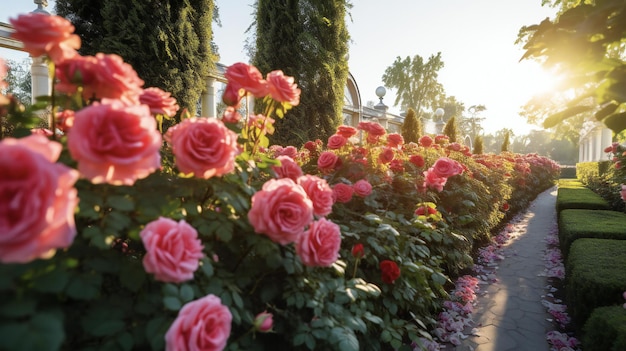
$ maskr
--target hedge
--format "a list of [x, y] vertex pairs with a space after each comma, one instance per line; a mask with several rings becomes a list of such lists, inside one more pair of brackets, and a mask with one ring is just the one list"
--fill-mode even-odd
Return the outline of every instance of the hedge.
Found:
[[595, 308], [605, 306], [619, 304], [623, 302], [622, 294], [626, 289], [626, 241], [618, 240], [587, 238], [575, 240], [571, 246], [566, 265], [566, 271], [565, 290], [567, 306], [571, 313], [574, 327], [579, 330]]
[[626, 214], [621, 212], [601, 210], [572, 209], [561, 210], [558, 223], [559, 227], [559, 239], [561, 251], [564, 258], [566, 258], [571, 244], [576, 240], [582, 238], [590, 238], [611, 239], [626, 240]]
[[582, 349], [586, 351], [621, 351], [626, 350], [626, 309], [621, 306], [611, 306], [601, 307], [594, 310], [583, 328]]
[[610, 209], [609, 203], [600, 196], [588, 188], [570, 187], [559, 187], [557, 194], [556, 205], [557, 214], [566, 209], [585, 209], [606, 210]]
[[609, 169], [611, 165], [611, 161], [601, 161], [597, 162], [587, 162], [577, 163], [576, 168], [576, 177], [582, 181], [583, 183], [587, 184], [590, 178], [597, 178], [605, 174]]

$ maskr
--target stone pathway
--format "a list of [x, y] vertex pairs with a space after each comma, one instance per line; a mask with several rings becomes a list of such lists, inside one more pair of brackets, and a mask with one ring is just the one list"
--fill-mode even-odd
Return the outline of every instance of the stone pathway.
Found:
[[544, 258], [546, 246], [545, 239], [554, 226], [556, 215], [555, 207], [556, 195], [556, 186], [540, 194], [530, 206], [528, 210], [514, 226], [510, 234], [510, 239], [503, 245], [502, 252], [504, 258], [499, 262], [496, 273], [497, 281], [480, 287], [479, 296], [473, 315], [473, 328], [465, 332], [470, 335], [458, 346], [448, 345], [444, 350], [451, 351], [550, 351], [550, 346], [546, 339], [546, 333], [554, 328], [552, 317], [542, 304], [542, 298], [546, 293], [547, 279], [543, 274], [546, 268]]

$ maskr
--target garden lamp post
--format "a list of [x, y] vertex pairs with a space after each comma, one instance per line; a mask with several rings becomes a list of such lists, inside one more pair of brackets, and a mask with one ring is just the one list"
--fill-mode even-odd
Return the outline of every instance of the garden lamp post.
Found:
[[440, 134], [443, 133], [443, 130], [445, 126], [445, 123], [442, 118], [445, 112], [443, 108], [438, 108], [434, 111], [434, 115], [436, 122], [436, 132]]
[[388, 120], [386, 115], [388, 108], [383, 102], [383, 98], [386, 93], [386, 89], [382, 86], [378, 86], [380, 87], [377, 87], [375, 92], [379, 99], [379, 103], [374, 106], [375, 109], [380, 112], [381, 117], [379, 118], [379, 122], [385, 129], [389, 126], [387, 124], [387, 120]]

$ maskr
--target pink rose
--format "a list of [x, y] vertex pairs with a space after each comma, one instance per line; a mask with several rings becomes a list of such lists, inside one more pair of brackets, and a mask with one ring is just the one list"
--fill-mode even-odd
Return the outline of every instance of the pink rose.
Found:
[[0, 58], [0, 90], [4, 90], [4, 89], [8, 88], [8, 84], [5, 80], [7, 76], [8, 72], [8, 67], [4, 59]]
[[347, 184], [342, 183], [338, 183], [333, 186], [333, 196], [336, 202], [345, 203], [349, 202], [352, 198], [354, 191], [353, 187]]
[[249, 92], [257, 98], [262, 98], [269, 94], [268, 82], [264, 80], [262, 75], [256, 67], [240, 62], [238, 62], [228, 67], [224, 75], [230, 85], [232, 85], [236, 90], [243, 89], [248, 92]]
[[296, 106], [299, 104], [301, 91], [294, 82], [294, 78], [289, 76], [285, 76], [283, 72], [278, 69], [267, 74], [266, 79], [269, 86], [269, 93], [273, 99], [279, 102], [288, 102], [291, 106]]
[[9, 20], [16, 32], [11, 33], [11, 37], [22, 42], [24, 46], [24, 50], [34, 57], [38, 57], [47, 54], [50, 59], [55, 63], [59, 63], [63, 60], [77, 55], [76, 50], [80, 48], [81, 44], [80, 36], [73, 34], [75, 28], [69, 21], [62, 17], [54, 15], [50, 15], [39, 13], [29, 13], [20, 15], [15, 19], [9, 19]]
[[275, 150], [274, 155], [277, 157], [283, 155], [287, 156], [295, 160], [297, 158], [298, 154], [298, 149], [293, 146], [287, 146], [285, 147], [280, 147], [279, 149]]
[[233, 107], [232, 106], [228, 106], [225, 110], [222, 117], [222, 121], [225, 123], [230, 123], [235, 124], [240, 122], [242, 118], [241, 114]]
[[325, 179], [312, 175], [305, 175], [298, 178], [297, 182], [305, 191], [312, 202], [313, 206], [313, 214], [317, 216], [325, 216], [331, 213], [334, 200], [333, 191], [328, 184]]
[[447, 135], [439, 134], [440, 135], [436, 135], [434, 141], [435, 143], [441, 145], [445, 144], [449, 142], [449, 138]]
[[305, 227], [313, 221], [313, 205], [304, 189], [289, 178], [284, 178], [280, 179], [271, 179], [264, 184], [261, 190], [256, 193], [252, 196], [251, 207], [247, 217], [257, 233], [264, 234], [268, 236], [272, 241], [284, 245], [295, 242], [304, 231]]
[[426, 135], [425, 135], [419, 138], [419, 144], [424, 147], [428, 147], [432, 145], [434, 141], [433, 140], [430, 136]]
[[372, 187], [370, 183], [366, 180], [362, 179], [358, 181], [353, 185], [354, 193], [359, 196], [364, 197], [365, 197], [371, 194], [372, 192]]
[[317, 165], [320, 171], [325, 172], [326, 172], [334, 170], [339, 161], [339, 157], [334, 153], [330, 151], [325, 151], [320, 154], [320, 155], [317, 161]]
[[270, 332], [273, 326], [273, 314], [266, 311], [260, 313], [255, 317], [254, 324], [255, 330], [261, 332], [265, 333], [266, 332]]
[[175, 156], [175, 164], [180, 171], [187, 174], [193, 173], [196, 178], [208, 179], [212, 177], [227, 174], [234, 171], [235, 157], [239, 152], [237, 141], [237, 135], [226, 127], [221, 121], [215, 118], [206, 118], [193, 117], [184, 120], [167, 131], [166, 136], [167, 142], [172, 145], [172, 150]]
[[225, 89], [222, 95], [222, 100], [226, 105], [230, 107], [239, 108], [241, 99], [246, 92], [237, 85], [233, 84], [227, 84]]
[[173, 117], [179, 109], [179, 106], [175, 98], [171, 97], [171, 93], [163, 91], [159, 88], [154, 87], [150, 87], [143, 90], [143, 91], [139, 97], [139, 102], [142, 104], [149, 105], [151, 113], [156, 114], [167, 115], [165, 116]]
[[366, 141], [370, 144], [374, 144], [378, 142], [381, 136], [386, 134], [385, 128], [378, 123], [367, 121], [363, 121], [358, 124], [357, 128], [366, 132], [367, 136]]
[[75, 111], [66, 109], [66, 110], [61, 111], [56, 113], [56, 128], [60, 130], [64, 133], [67, 133], [72, 126], [74, 121]]
[[183, 220], [177, 222], [168, 218], [160, 217], [160, 218], [147, 224], [139, 234], [146, 250], [146, 253], [143, 259], [143, 265], [146, 271], [155, 275], [155, 279], [162, 282], [175, 283], [180, 283], [193, 279], [194, 273], [199, 268], [199, 260], [204, 257], [202, 244], [195, 229]]
[[79, 176], [78, 172], [56, 162], [62, 150], [61, 144], [50, 141], [42, 135], [32, 135], [21, 139], [6, 138], [0, 141], [0, 263], [26, 263], [38, 258], [49, 258], [54, 255], [55, 249], [69, 247], [73, 241], [76, 234], [74, 211], [78, 203], [77, 190], [73, 187]]
[[329, 149], [339, 149], [345, 145], [346, 145], [347, 141], [347, 139], [343, 136], [339, 134], [335, 134], [329, 137], [327, 145]]
[[341, 242], [341, 233], [338, 225], [324, 218], [310, 224], [309, 228], [300, 238], [296, 246], [296, 252], [305, 266], [316, 266], [327, 267], [332, 265], [338, 259]]
[[442, 178], [446, 178], [463, 173], [463, 166], [458, 162], [449, 158], [445, 157], [440, 157], [434, 164], [432, 168], [438, 177]]
[[165, 335], [166, 351], [220, 351], [225, 348], [231, 332], [232, 315], [227, 307], [222, 304], [220, 298], [211, 294], [204, 297], [185, 304], [179, 312], [177, 317], [166, 333]]
[[336, 134], [342, 135], [344, 138], [348, 139], [358, 133], [357, 129], [351, 126], [342, 125], [337, 128], [337, 130]]
[[83, 98], [88, 101], [105, 98], [114, 99], [120, 99], [132, 103], [138, 103], [140, 95], [143, 91], [142, 87], [144, 83], [138, 76], [133, 67], [123, 61], [120, 56], [113, 54], [106, 54], [99, 53], [94, 57], [85, 57], [77, 56], [59, 63], [56, 67], [56, 73], [58, 80], [56, 87], [58, 91], [65, 93], [72, 94], [77, 91], [79, 86], [83, 87]]
[[447, 181], [447, 178], [439, 176], [432, 167], [425, 171], [423, 173], [425, 177], [423, 187], [433, 188], [440, 192], [444, 190], [443, 189]]
[[95, 103], [75, 113], [74, 124], [68, 134], [68, 147], [72, 158], [78, 162], [78, 171], [93, 183], [107, 183], [117, 185], [132, 185], [138, 179], [142, 179], [160, 168], [160, 149], [162, 141], [161, 135], [156, 128], [156, 121], [150, 114], [149, 108], [145, 105], [136, 105], [128, 106], [118, 100], [105, 100], [101, 103]]
[[289, 178], [295, 181], [301, 176], [303, 175], [303, 171], [296, 161], [294, 161], [291, 157], [282, 155], [277, 157], [281, 164], [280, 166], [272, 166], [272, 168], [276, 173], [279, 178]]
[[626, 202], [626, 185], [622, 184], [621, 185], [620, 195], [622, 199], [622, 200]]

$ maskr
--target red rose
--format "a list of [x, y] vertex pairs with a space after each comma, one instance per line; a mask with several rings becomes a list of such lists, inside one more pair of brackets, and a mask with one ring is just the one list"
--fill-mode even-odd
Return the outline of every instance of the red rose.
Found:
[[357, 134], [358, 130], [355, 128], [351, 126], [342, 125], [337, 128], [337, 130], [336, 134], [337, 134], [341, 135], [347, 139]]
[[244, 94], [244, 90], [240, 88], [234, 84], [227, 84], [225, 89], [222, 95], [222, 100], [226, 105], [230, 107], [239, 108], [241, 99]]
[[379, 157], [378, 159], [380, 163], [385, 164], [386, 164], [390, 162], [394, 159], [394, 154], [393, 149], [389, 147], [385, 147], [381, 153], [380, 152]]
[[419, 155], [411, 155], [409, 158], [409, 162], [413, 163], [415, 166], [419, 167], [423, 167], [425, 163], [425, 161], [423, 157]]
[[354, 190], [352, 186], [342, 183], [337, 183], [333, 188], [333, 196], [336, 202], [345, 203], [349, 202], [351, 199], [353, 195]]
[[356, 258], [362, 258], [364, 255], [364, 248], [363, 244], [359, 243], [358, 243], [354, 245], [351, 251], [352, 256]]
[[439, 177], [432, 167], [425, 171], [423, 173], [425, 177], [423, 185], [423, 188], [433, 188], [440, 192], [444, 190], [443, 189], [447, 181], [447, 178]]
[[402, 135], [397, 133], [392, 133], [387, 136], [388, 147], [396, 148], [401, 145], [404, 144], [404, 140]]
[[419, 140], [419, 144], [424, 147], [428, 147], [432, 145], [433, 144], [433, 140], [430, 136], [426, 135], [423, 135]]
[[317, 165], [320, 171], [325, 172], [334, 170], [339, 160], [339, 157], [334, 153], [330, 151], [325, 151], [320, 154], [320, 155], [317, 162]]
[[381, 278], [383, 282], [389, 284], [393, 284], [395, 280], [399, 278], [400, 274], [400, 270], [398, 266], [394, 261], [388, 260], [384, 260], [380, 262]]

